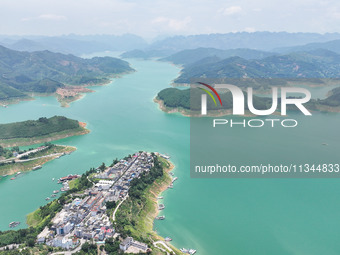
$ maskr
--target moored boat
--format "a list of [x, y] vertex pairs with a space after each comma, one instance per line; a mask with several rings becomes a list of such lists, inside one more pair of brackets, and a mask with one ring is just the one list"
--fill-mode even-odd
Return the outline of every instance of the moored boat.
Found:
[[43, 166], [39, 165], [32, 168], [33, 171], [43, 168], [41, 167]]
[[13, 228], [19, 225], [21, 223], [19, 221], [16, 221], [9, 223], [9, 227], [12, 228]]
[[196, 250], [192, 249], [190, 249], [188, 253], [192, 255], [196, 253]]

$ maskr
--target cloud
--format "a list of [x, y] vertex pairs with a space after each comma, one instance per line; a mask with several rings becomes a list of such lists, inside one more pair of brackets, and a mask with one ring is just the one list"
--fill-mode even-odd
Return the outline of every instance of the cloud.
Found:
[[39, 20], [58, 21], [66, 21], [67, 19], [67, 17], [62, 15], [50, 14], [42, 14], [36, 17], [31, 17], [23, 18], [20, 20], [24, 21]]
[[181, 20], [179, 19], [175, 19], [163, 17], [158, 17], [151, 21], [152, 24], [161, 24], [166, 25], [169, 29], [177, 31], [184, 30], [191, 21], [191, 17], [187, 17]]
[[237, 14], [242, 12], [242, 7], [240, 6], [229, 6], [231, 7], [224, 8], [219, 11], [222, 13], [222, 14], [227, 16]]

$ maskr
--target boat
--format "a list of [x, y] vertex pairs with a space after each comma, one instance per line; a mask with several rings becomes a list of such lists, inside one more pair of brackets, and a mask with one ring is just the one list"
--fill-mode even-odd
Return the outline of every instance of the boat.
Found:
[[47, 201], [51, 199], [48, 197], [44, 199]]
[[56, 194], [52, 194], [51, 197], [56, 197], [57, 195]]
[[55, 194], [59, 193], [59, 190], [54, 190], [53, 193]]
[[322, 143], [322, 145], [327, 146], [329, 144], [325, 143]]
[[165, 216], [158, 216], [154, 219], [160, 220], [164, 220], [165, 218]]
[[21, 174], [21, 172], [17, 172], [19, 173], [16, 173], [15, 177], [16, 175], [16, 177]]
[[15, 178], [13, 177], [11, 178], [9, 179], [11, 180], [15, 180]]
[[168, 160], [169, 158], [170, 160], [170, 156], [162, 154], [160, 154], [161, 157]]
[[13, 228], [19, 225], [21, 223], [19, 221], [16, 221], [9, 223], [9, 227], [12, 228]]
[[174, 173], [173, 172], [169, 172], [170, 175], [174, 176]]
[[160, 196], [156, 199], [163, 199], [163, 196]]
[[187, 252], [192, 255], [196, 253], [196, 250], [192, 249], [191, 249]]
[[54, 179], [56, 178], [52, 178], [52, 181], [56, 180]]
[[166, 236], [165, 241], [170, 242], [168, 241], [172, 241], [172, 238], [168, 237], [167, 238]]
[[9, 175], [6, 174], [4, 175], [1, 176], [3, 177], [7, 177]]
[[165, 205], [163, 204], [159, 204], [158, 209], [159, 210], [163, 210], [165, 207]]
[[173, 188], [173, 184], [171, 184], [167, 187], [169, 188]]
[[184, 253], [188, 253], [188, 250], [184, 248], [181, 248], [180, 251]]
[[33, 171], [43, 168], [41, 167], [43, 166], [39, 165], [32, 168]]
[[172, 183], [178, 179], [178, 177], [174, 177], [176, 178], [173, 178]]

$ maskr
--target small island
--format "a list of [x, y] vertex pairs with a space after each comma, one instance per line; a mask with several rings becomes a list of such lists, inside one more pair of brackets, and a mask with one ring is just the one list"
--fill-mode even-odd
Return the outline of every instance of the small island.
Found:
[[[14, 174], [20, 172], [39, 169], [47, 162], [60, 157], [71, 153], [76, 150], [76, 147], [51, 144], [51, 141], [73, 136], [86, 134], [90, 131], [85, 128], [86, 124], [61, 116], [53, 116], [55, 117], [47, 118], [43, 117], [36, 120], [31, 120], [20, 122], [4, 124], [0, 124], [0, 175], [5, 176]], [[42, 143], [46, 143], [36, 148], [22, 149], [18, 146], [24, 146], [36, 144], [40, 144]]]

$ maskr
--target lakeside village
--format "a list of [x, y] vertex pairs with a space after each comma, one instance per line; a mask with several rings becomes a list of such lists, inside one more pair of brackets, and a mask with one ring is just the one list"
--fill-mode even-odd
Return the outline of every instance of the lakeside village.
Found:
[[[55, 216], [49, 225], [44, 228], [42, 232], [38, 234], [36, 242], [39, 244], [45, 244], [52, 247], [59, 247], [65, 250], [74, 250], [78, 249], [87, 241], [92, 240], [99, 244], [103, 244], [107, 238], [116, 238], [121, 235], [116, 232], [113, 224], [108, 215], [106, 206], [108, 202], [113, 202], [117, 203], [116, 209], [112, 213], [113, 222], [116, 213], [121, 203], [128, 197], [129, 185], [134, 178], [138, 178], [142, 173], [150, 171], [154, 164], [153, 154], [145, 152], [140, 152], [135, 154], [131, 157], [127, 157], [115, 163], [112, 167], [108, 167], [103, 169], [97, 168], [97, 172], [94, 176], [96, 181], [93, 182], [87, 177], [93, 185], [80, 194], [73, 194], [71, 202], [64, 204], [63, 208]], [[144, 243], [135, 240], [131, 237], [127, 237], [120, 242], [119, 248], [126, 253], [144, 253], [151, 251], [151, 247]], [[79, 178], [79, 175], [69, 175], [58, 180], [63, 186], [60, 191], [66, 191], [70, 189], [69, 181]], [[181, 251], [188, 254], [194, 254], [196, 250], [183, 248]], [[162, 210], [166, 207], [162, 204], [159, 204], [157, 209]], [[164, 220], [166, 216], [157, 216], [156, 219], [160, 220]], [[156, 154], [168, 160], [170, 156]], [[173, 188], [173, 183], [177, 178], [176, 176], [168, 188]], [[55, 197], [59, 190], [56, 190], [52, 196]], [[168, 237], [164, 241], [171, 241], [172, 239]]]

